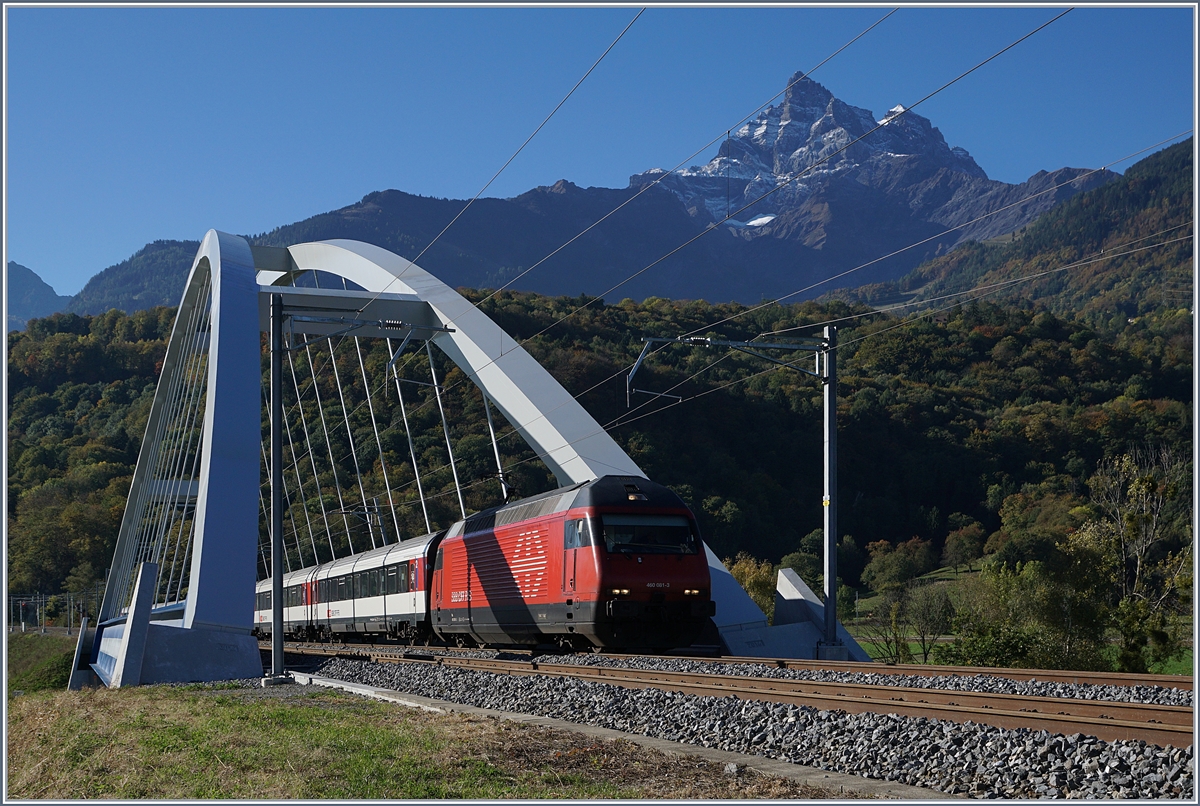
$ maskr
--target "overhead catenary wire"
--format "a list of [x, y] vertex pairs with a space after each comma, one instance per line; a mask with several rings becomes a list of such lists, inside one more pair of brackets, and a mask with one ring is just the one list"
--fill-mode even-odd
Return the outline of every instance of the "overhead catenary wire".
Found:
[[[654, 181], [642, 187], [638, 192], [542, 258], [500, 287], [492, 291], [472, 306], [477, 308], [538, 267], [631, 203], [645, 192], [676, 172], [696, 156], [719, 140], [722, 135], [718, 134], [671, 169], [657, 177]], [[751, 113], [738, 119], [738, 126], [751, 119], [794, 86], [810, 76], [819, 69], [897, 12], [899, 8], [894, 8], [870, 25], [798, 78], [791, 82], [782, 90], [763, 103], [757, 105]], [[544, 334], [545, 330], [517, 342], [515, 346], [522, 346], [530, 340]], [[578, 309], [550, 325], [551, 328], [578, 311]], [[456, 320], [451, 319], [445, 324], [450, 325]], [[689, 241], [676, 249], [686, 246]], [[750, 204], [760, 201], [761, 197]], [[406, 365], [414, 360], [410, 358]]]
[[[982, 291], [973, 301], [1008, 289], [1019, 283], [1026, 282], [1056, 273], [1189, 240], [1191, 236], [1185, 236], [1159, 243], [1117, 252], [1111, 249], [1075, 262], [1011, 280], [971, 289], [972, 293]], [[732, 380], [690, 396], [681, 398], [654, 410], [643, 412], [635, 417], [623, 415], [567, 444], [572, 444], [666, 411], [689, 402], [752, 380], [778, 370], [779, 366], [773, 366], [748, 376]], [[950, 305], [930, 310], [886, 328], [859, 337], [841, 341], [834, 349], [840, 350], [848, 346], [912, 324], [941, 312], [960, 306], [960, 301]], [[674, 391], [733, 354], [728, 351], [715, 361], [672, 386], [668, 391]], [[534, 460], [542, 460], [550, 454], [544, 451], [505, 465], [506, 471]], [[493, 481], [486, 477], [461, 486], [460, 490], [468, 490]], [[457, 492], [452, 489], [425, 496], [430, 500], [448, 496]], [[519, 432], [514, 427], [497, 438], [502, 439]], [[418, 503], [410, 500], [397, 505], [403, 508]], [[1180, 228], [1176, 226], [1154, 234], [1158, 235]], [[636, 411], [654, 401], [648, 401], [631, 410]], [[835, 323], [843, 320], [835, 319], [821, 324]], [[1135, 243], [1148, 238], [1141, 238], [1127, 243]], [[816, 322], [805, 327], [815, 327]]]
[[[684, 337], [692, 336], [754, 313], [767, 307], [780, 304], [785, 300], [818, 286], [830, 280], [845, 276], [867, 266], [927, 242], [932, 239], [925, 239], [895, 251], [886, 256], [868, 261], [853, 268], [773, 300], [756, 305], [683, 334]], [[1052, 192], [1060, 188], [1078, 181], [1094, 173], [1111, 168], [1191, 132], [1189, 129], [1120, 158], [1109, 162], [1104, 166], [1021, 199], [945, 231], [950, 232], [979, 222], [989, 217], [1025, 203], [1031, 199], [1048, 192]], [[847, 319], [836, 319], [818, 323], [811, 323], [786, 329], [760, 333], [758, 337], [837, 323]], [[627, 371], [628, 366], [575, 396], [579, 398]], [[850, 319], [881, 314], [880, 310], [876, 310], [848, 317]], [[647, 357], [652, 356], [671, 345], [665, 344], [651, 350]], [[905, 307], [927, 303], [929, 300], [906, 303], [895, 308]], [[944, 233], [932, 237], [941, 237]]]
[[[801, 77], [792, 82], [782, 91], [771, 98], [767, 103], [768, 104], [776, 98], [785, 93], [789, 89], [797, 83], [802, 80], [831, 59], [835, 56], [839, 54], [871, 30], [872, 30], [881, 23], [897, 11], [899, 9], [893, 9], [886, 14], [866, 29], [860, 33], [836, 51], [813, 68], [806, 73], [801, 75]], [[667, 175], [676, 171], [686, 163], [686, 160], [685, 160], [666, 174], [660, 176], [656, 182], [651, 184], [656, 184], [663, 179]], [[454, 218], [446, 228], [444, 228], [438, 237], [446, 231], [449, 227], [451, 225], [462, 215], [466, 208], [464, 210], [460, 211], [459, 215]], [[545, 262], [550, 256], [547, 256], [547, 258], [544, 258], [536, 264], [529, 269], [524, 272], [519, 276], [523, 276], [526, 274], [538, 265]], [[566, 244], [565, 244], [553, 253], [551, 256], [556, 253], [570, 243], [582, 236], [585, 233], [581, 233], [578, 235]], [[759, 111], [766, 106], [766, 104], [762, 104], [756, 107], [756, 111], [746, 118], [741, 119], [745, 120], [751, 117]], [[714, 142], [716, 138], [715, 138], [692, 155], [693, 157], [701, 151], [709, 146]], [[647, 186], [642, 188], [637, 194], [635, 194], [634, 198], [649, 189], [649, 186]], [[622, 33], [612, 45], [610, 45], [609, 50], [611, 50], [613, 46], [615, 46], [616, 42], [624, 35], [624, 30]], [[619, 209], [629, 203], [633, 199], [629, 199], [623, 204], [616, 209]], [[612, 211], [606, 216], [600, 221], [602, 221], [616, 212], [616, 210]], [[593, 228], [601, 222], [599, 221], [593, 224], [585, 232]], [[634, 19], [625, 30], [627, 31], [630, 26], [636, 21], [637, 17], [636, 15]], [[475, 307], [478, 307], [481, 303], [487, 300], [481, 300], [475, 303]], [[482, 193], [486, 189], [487, 185], [485, 185], [484, 189], [480, 191], [480, 194], [477, 194], [476, 198], [478, 198]], [[399, 386], [398, 372], [396, 372], [397, 386]], [[422, 503], [424, 506], [424, 501], [427, 496], [421, 496]], [[519, 277], [512, 279], [509, 284], [516, 281]], [[429, 246], [428, 245], [424, 251], [423, 249], [421, 254], [428, 250]], [[559, 107], [567, 100], [564, 98], [563, 102], [560, 102]], [[501, 171], [509, 164], [505, 162], [505, 166], [501, 168]], [[488, 185], [492, 184], [490, 183], [496, 178], [494, 175], [493, 180], [489, 181]], [[526, 145], [531, 138], [532, 140], [533, 135], [526, 141]], [[451, 461], [450, 466], [453, 471], [453, 463]], [[456, 488], [461, 490], [462, 488], [456, 484]], [[460, 495], [460, 507], [462, 506], [461, 497], [461, 492]], [[498, 289], [497, 292], [493, 292], [493, 295], [498, 292], [498, 291], [503, 289]], [[417, 483], [419, 487], [419, 475], [418, 477]], [[600, 60], [597, 60], [596, 64], [598, 65]], [[403, 413], [403, 403], [402, 405], [402, 415]], [[593, 71], [596, 65], [593, 65]], [[570, 92], [567, 97], [570, 98]], [[545, 120], [542, 125], [545, 126]], [[609, 52], [606, 50], [605, 55]], [[585, 78], [587, 77], [586, 73], [584, 77]], [[582, 83], [582, 78], [579, 83]], [[538, 133], [535, 130], [534, 134]], [[524, 148], [524, 143], [521, 147]], [[413, 263], [417, 262], [414, 259]], [[492, 295], [489, 295], [489, 300]], [[547, 121], [550, 120], [548, 116]], [[398, 277], [394, 279], [399, 279], [399, 275]], [[390, 491], [390, 484], [389, 486], [389, 493]], [[640, 16], [641, 12], [637, 15]], [[558, 107], [554, 110], [557, 111]], [[512, 158], [508, 161], [511, 162]], [[499, 172], [495, 175], [498, 176]], [[572, 93], [575, 91], [572, 89]], [[691, 160], [691, 157], [687, 158]], [[468, 207], [471, 205], [468, 203]], [[382, 291], [377, 293], [383, 293]], [[485, 406], [486, 404], [486, 398], [485, 400]], [[499, 459], [498, 455], [496, 459]], [[466, 486], [472, 486], [471, 484]], [[590, 75], [591, 70], [589, 70]], [[577, 83], [576, 87], [579, 85]], [[540, 131], [541, 126], [539, 126]], [[520, 149], [518, 149], [519, 154]], [[515, 153], [513, 158], [515, 158]], [[472, 198], [472, 203], [474, 200]], [[419, 260], [420, 255], [418, 255]], [[553, 112], [550, 114], [553, 115]], [[429, 245], [432, 246], [432, 243]], [[386, 291], [386, 288], [383, 290]], [[603, 54], [601, 58], [603, 58]], [[399, 388], [398, 391], [399, 394]], [[369, 389], [368, 392], [369, 395]]]
[[[1188, 240], [1186, 236], [1130, 250], [1123, 247], [1174, 231], [1189, 224], [1185, 223], [1128, 242], [1066, 265], [1009, 280], [973, 288], [915, 305], [968, 294], [976, 294], [977, 299], [1002, 291], [1017, 284], [1037, 279], [1052, 274]], [[626, 414], [611, 421], [599, 429], [605, 431], [620, 427], [684, 403], [774, 371], [778, 367], [772, 367], [763, 371], [675, 401], [658, 409], [630, 418]], [[894, 326], [865, 336], [841, 342], [836, 350], [890, 330], [906, 326], [919, 319], [958, 306], [962, 302], [957, 302], [952, 305], [925, 312], [919, 317], [901, 322]], [[672, 392], [732, 356], [733, 352], [727, 352], [703, 368], [673, 385], [667, 391]], [[865, 316], [887, 313], [883, 311], [872, 311], [867, 313], [810, 323], [799, 327], [812, 328], [827, 324], [833, 324]], [[542, 459], [546, 454], [537, 454], [505, 466], [506, 471], [534, 459]], [[491, 480], [481, 478], [477, 483], [464, 484], [458, 489], [467, 490]], [[504, 439], [520, 431], [514, 427], [498, 436], [497, 440]], [[435, 499], [451, 493], [451, 490], [422, 497], [422, 502], [426, 499]], [[647, 401], [633, 408], [630, 413], [638, 411], [655, 401]], [[578, 439], [583, 440], [595, 435], [598, 431], [594, 431]], [[600, 383], [604, 383], [622, 373], [616, 373]], [[411, 506], [413, 502], [406, 502], [398, 506]]]
[[[1137, 239], [1068, 264], [1006, 281], [971, 289], [971, 293], [981, 292], [973, 299], [979, 299], [1005, 290], [1019, 284], [1057, 273], [1189, 240], [1191, 236], [1179, 237], [1162, 242], [1124, 250], [1126, 244], [1137, 243], [1178, 229], [1185, 224], [1165, 229], [1152, 235]], [[746, 377], [732, 380], [694, 395], [676, 400], [657, 409], [632, 417], [622, 415], [579, 439], [584, 440], [599, 432], [614, 429], [694, 400], [775, 371], [779, 367], [771, 367]], [[915, 321], [958, 306], [962, 303], [956, 302], [950, 305], [924, 312], [916, 317], [902, 321], [888, 328], [858, 337], [841, 341], [835, 349], [841, 349], [889, 331], [910, 325]], [[666, 392], [671, 392], [694, 379], [732, 354], [727, 352], [715, 361], [671, 386]], [[647, 401], [631, 410], [636, 411], [655, 402]], [[833, 319], [819, 324], [832, 324], [841, 320]], [[516, 427], [501, 438], [517, 431]], [[819, 323], [813, 323], [805, 327], [815, 327]], [[507, 470], [516, 465], [509, 465]]]

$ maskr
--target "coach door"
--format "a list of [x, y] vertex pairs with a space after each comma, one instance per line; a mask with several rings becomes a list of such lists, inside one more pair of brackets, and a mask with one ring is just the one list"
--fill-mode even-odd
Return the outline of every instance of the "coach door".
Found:
[[447, 583], [446, 575], [443, 570], [443, 549], [439, 548], [436, 553], [434, 568], [431, 577], [432, 621], [433, 625], [439, 625], [441, 621], [441, 611], [444, 587]]
[[587, 521], [567, 519], [564, 523], [564, 534], [562, 566], [562, 590], [564, 597], [569, 598], [573, 597], [576, 591], [577, 565], [577, 556], [578, 550], [583, 543], [583, 535], [580, 530], [586, 530]]

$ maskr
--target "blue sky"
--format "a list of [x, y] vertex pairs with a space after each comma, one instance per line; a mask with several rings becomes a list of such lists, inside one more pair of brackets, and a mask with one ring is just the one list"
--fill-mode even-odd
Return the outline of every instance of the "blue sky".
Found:
[[[60, 293], [75, 294], [92, 275], [156, 239], [199, 239], [209, 227], [251, 235], [352, 203], [371, 191], [390, 188], [439, 197], [470, 198], [486, 183], [635, 15], [638, 8], [56, 8], [7, 6], [5, 258], [33, 268]], [[674, 165], [769, 101], [794, 71], [812, 68], [886, 13], [887, 8], [649, 8], [548, 125], [485, 194], [505, 198], [564, 177], [582, 186], [624, 187], [631, 173]], [[953, 145], [966, 148], [992, 178], [1018, 183], [1040, 169], [1100, 166], [1192, 128], [1195, 116], [1193, 9], [1179, 8], [1080, 8], [918, 108]], [[910, 104], [1057, 14], [1057, 8], [902, 8], [812, 76], [842, 100], [881, 115], [896, 103]], [[715, 145], [691, 162], [712, 157]]]

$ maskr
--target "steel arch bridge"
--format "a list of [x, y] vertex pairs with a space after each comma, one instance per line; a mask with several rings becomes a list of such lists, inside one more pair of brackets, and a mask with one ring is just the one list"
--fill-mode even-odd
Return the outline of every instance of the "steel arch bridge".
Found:
[[[561, 487], [610, 475], [644, 477], [642, 470], [542, 366], [474, 304], [418, 266], [384, 249], [357, 241], [338, 240], [281, 247], [251, 246], [244, 238], [209, 230], [196, 254], [167, 348], [96, 626], [81, 632], [71, 684], [73, 689], [99, 680], [109, 686], [262, 676], [258, 641], [250, 634], [257, 566], [267, 577], [264, 421], [263, 335], [269, 328], [269, 297], [279, 295], [287, 320], [291, 402], [283, 417], [291, 461], [285, 457], [284, 491], [291, 536], [283, 561], [300, 567], [419, 534], [420, 519], [430, 532], [430, 480], [452, 476], [458, 514], [468, 515], [443, 399], [450, 385], [439, 381], [433, 346], [481, 393], [500, 490], [510, 492], [490, 410], [495, 407]], [[765, 617], [708, 549], [718, 627], [727, 646], [741, 642], [769, 653]], [[445, 442], [414, 439], [409, 415], [430, 419], [436, 403]], [[775, 627], [775, 643], [817, 642], [797, 624], [788, 636]], [[410, 364], [429, 373], [429, 382], [401, 376]], [[425, 400], [411, 411], [405, 401], [406, 384], [410, 401]]]

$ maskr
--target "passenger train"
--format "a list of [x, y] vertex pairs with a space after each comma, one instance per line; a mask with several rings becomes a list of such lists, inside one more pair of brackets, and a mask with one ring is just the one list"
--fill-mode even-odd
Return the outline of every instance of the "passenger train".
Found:
[[[287, 574], [284, 578], [284, 623], [287, 636], [311, 640], [352, 637], [489, 646], [529, 646], [552, 643], [566, 649], [670, 649], [694, 644], [715, 614], [707, 560], [694, 516], [676, 493], [641, 477], [607, 476], [479, 512], [441, 531]], [[271, 579], [257, 583], [255, 630], [260, 637], [272, 632]]]

